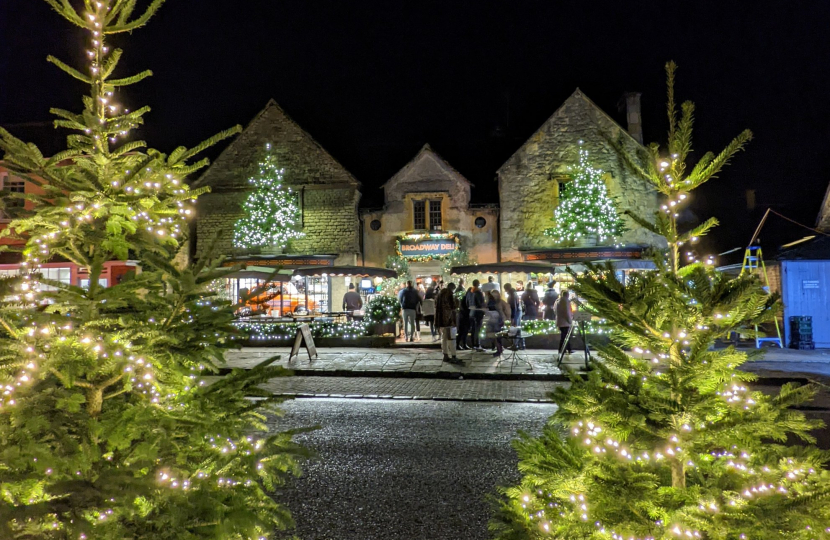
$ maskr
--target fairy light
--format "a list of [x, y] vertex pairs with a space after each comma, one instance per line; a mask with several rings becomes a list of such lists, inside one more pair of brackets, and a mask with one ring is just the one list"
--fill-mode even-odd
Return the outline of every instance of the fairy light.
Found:
[[567, 183], [567, 188], [560, 194], [558, 204], [554, 212], [554, 220], [557, 226], [545, 229], [544, 234], [560, 244], [573, 243], [585, 238], [595, 237], [598, 242], [615, 242], [623, 233], [623, 222], [618, 213], [613, 200], [608, 194], [602, 171], [591, 167], [588, 157], [588, 151], [579, 147], [579, 161], [571, 181]]
[[[300, 231], [301, 224], [297, 195], [291, 188], [283, 185], [284, 169], [277, 166], [277, 157], [269, 152], [259, 164], [259, 172], [247, 180], [254, 187], [242, 205], [247, 215], [237, 221], [234, 228], [233, 242], [236, 247], [247, 248], [262, 246], [270, 246], [284, 248], [290, 240], [303, 237], [304, 233]], [[270, 145], [266, 145], [266, 150], [270, 150]]]

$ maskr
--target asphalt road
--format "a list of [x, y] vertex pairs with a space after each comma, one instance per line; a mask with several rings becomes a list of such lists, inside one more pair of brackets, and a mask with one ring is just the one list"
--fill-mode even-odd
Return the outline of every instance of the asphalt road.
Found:
[[304, 476], [277, 497], [290, 507], [297, 524], [296, 534], [303, 540], [388, 540], [412, 539], [453, 540], [486, 539], [490, 509], [484, 497], [496, 492], [496, 486], [511, 483], [518, 479], [515, 454], [509, 444], [519, 429], [537, 433], [555, 407], [549, 404], [390, 400], [309, 399], [285, 403], [286, 416], [278, 421], [280, 426], [322, 425], [322, 429], [303, 436], [301, 440], [318, 453], [320, 459], [304, 464]]

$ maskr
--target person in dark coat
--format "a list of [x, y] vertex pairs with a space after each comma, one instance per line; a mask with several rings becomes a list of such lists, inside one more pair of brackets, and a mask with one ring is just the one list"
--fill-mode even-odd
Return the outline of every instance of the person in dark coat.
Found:
[[528, 283], [526, 288], [521, 298], [524, 308], [524, 315], [523, 320], [536, 320], [538, 317], [538, 308], [540, 303], [538, 294], [535, 289], [532, 283]]
[[455, 364], [464, 365], [456, 356], [456, 343], [453, 333], [456, 323], [458, 304], [458, 300], [454, 297], [455, 284], [450, 283], [447, 287], [441, 290], [438, 295], [436, 300], [435, 315], [435, 324], [438, 328], [440, 332], [443, 356], [444, 361]]
[[548, 288], [545, 292], [542, 301], [545, 307], [544, 314], [544, 320], [556, 320], [556, 314], [554, 308], [554, 306], [559, 297], [559, 295], [554, 288], [555, 282], [551, 280], [548, 284]]
[[456, 345], [457, 349], [462, 350], [469, 350], [470, 348], [467, 344], [467, 337], [470, 326], [470, 318], [469, 307], [466, 302], [466, 294], [463, 280], [459, 280], [458, 291], [460, 291], [458, 318], [458, 327]]
[[410, 342], [414, 342], [417, 329], [416, 318], [416, 313], [420, 306], [422, 301], [417, 289], [414, 288], [411, 281], [408, 281], [406, 288], [401, 296], [401, 306], [403, 310], [403, 315], [405, 335], [406, 340]]
[[474, 280], [473, 285], [468, 292], [466, 296], [466, 302], [469, 308], [470, 313], [471, 331], [471, 340], [472, 348], [479, 352], [483, 352], [480, 342], [480, 333], [486, 309], [486, 305], [484, 293], [480, 290], [480, 284], [479, 280]]

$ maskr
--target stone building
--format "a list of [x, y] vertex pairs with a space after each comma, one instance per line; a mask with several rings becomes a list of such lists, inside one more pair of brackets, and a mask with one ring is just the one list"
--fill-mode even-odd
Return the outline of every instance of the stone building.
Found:
[[[358, 207], [360, 197], [360, 183], [316, 141], [285, 113], [274, 100], [270, 100], [236, 139], [232, 141], [197, 181], [196, 186], [210, 186], [211, 192], [199, 198], [191, 255], [198, 260], [215, 240], [215, 253], [230, 257], [232, 262], [245, 262], [249, 267], [286, 268], [314, 265], [328, 266], [357, 264], [360, 247]], [[234, 224], [243, 214], [241, 205], [250, 189], [248, 181], [268, 143], [284, 172], [283, 182], [298, 193], [303, 237], [292, 241], [281, 255], [272, 250], [239, 250], [232, 243]], [[345, 290], [345, 282], [324, 277], [289, 288], [288, 295], [312, 293], [312, 302], [322, 308], [332, 308], [331, 298], [340, 298]], [[231, 294], [254, 284], [240, 281], [233, 284]]]
[[560, 260], [571, 261], [596, 259], [637, 258], [645, 246], [663, 246], [663, 240], [624, 216], [627, 231], [620, 240], [621, 247], [603, 246], [601, 252], [596, 249], [564, 249], [553, 244], [551, 239], [544, 235], [544, 230], [554, 225], [552, 219], [561, 189], [565, 189], [569, 178], [569, 167], [577, 163], [579, 145], [588, 150], [592, 166], [605, 172], [609, 194], [616, 200], [619, 213], [628, 210], [650, 219], [658, 208], [657, 194], [647, 183], [628, 170], [608, 139], [617, 140], [632, 150], [641, 145], [642, 135], [639, 106], [639, 94], [627, 94], [626, 99], [629, 131], [624, 130], [608, 115], [577, 89], [529, 139], [498, 170], [500, 206], [500, 246], [501, 260]]
[[822, 203], [816, 223], [816, 227], [820, 230], [826, 232], [830, 232], [830, 186], [829, 184]]
[[363, 232], [363, 249], [366, 265], [383, 266], [388, 256], [401, 255], [409, 259], [412, 276], [419, 279], [434, 278], [441, 274], [442, 258], [457, 250], [465, 251], [478, 262], [493, 262], [497, 259], [498, 209], [493, 205], [470, 205], [472, 184], [450, 165], [427, 144], [418, 153], [413, 159], [382, 186], [384, 193], [384, 207], [379, 210], [366, 210], [362, 212]]

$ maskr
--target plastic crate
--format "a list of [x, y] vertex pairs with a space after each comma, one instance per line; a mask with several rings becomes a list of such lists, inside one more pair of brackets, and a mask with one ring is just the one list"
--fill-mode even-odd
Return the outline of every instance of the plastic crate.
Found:
[[803, 322], [810, 323], [811, 325], [812, 320], [812, 316], [792, 316], [788, 319], [790, 319], [791, 324], [795, 322]]
[[813, 342], [799, 342], [795, 348], [799, 350], [814, 350], [815, 348], [815, 343]]

